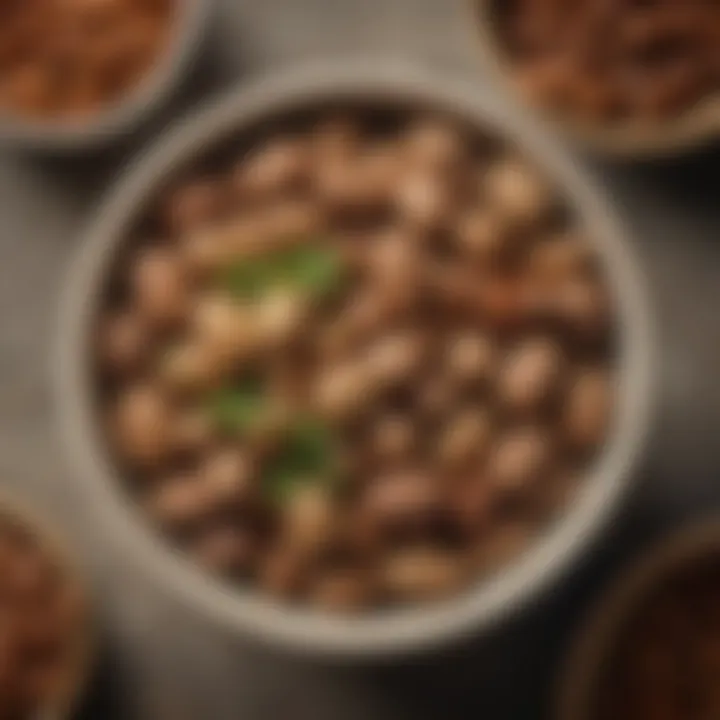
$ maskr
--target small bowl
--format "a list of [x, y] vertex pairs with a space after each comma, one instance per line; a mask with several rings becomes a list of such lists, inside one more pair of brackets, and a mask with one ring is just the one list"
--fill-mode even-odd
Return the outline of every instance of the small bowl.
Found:
[[715, 519], [681, 530], [645, 553], [624, 570], [591, 612], [569, 653], [561, 675], [555, 717], [559, 720], [593, 720], [592, 709], [594, 692], [603, 678], [603, 665], [615, 648], [620, 633], [644, 599], [666, 579], [687, 565], [711, 556], [720, 557], [720, 520]]
[[38, 152], [65, 155], [84, 152], [100, 148], [129, 135], [145, 122], [167, 102], [183, 82], [193, 61], [197, 56], [209, 25], [215, 0], [177, 0], [178, 7], [170, 40], [155, 65], [148, 70], [140, 82], [126, 94], [91, 115], [75, 120], [40, 120], [0, 115], [0, 145]]
[[676, 155], [689, 152], [713, 141], [720, 137], [720, 94], [707, 100], [677, 117], [667, 121], [654, 124], [630, 121], [616, 124], [587, 122], [547, 110], [531, 103], [519, 91], [513, 81], [513, 65], [496, 32], [496, 9], [498, 0], [469, 0], [471, 11], [470, 26], [473, 30], [473, 39], [479, 48], [481, 60], [498, 86], [509, 88], [514, 96], [526, 107], [530, 107], [548, 122], [561, 135], [569, 138], [576, 144], [598, 154], [626, 160], [648, 160]]
[[84, 608], [84, 618], [82, 627], [76, 636], [56, 696], [50, 705], [39, 710], [38, 717], [61, 720], [72, 717], [89, 682], [93, 666], [96, 645], [86, 584], [82, 578], [75, 559], [61, 536], [55, 532], [54, 528], [34, 512], [3, 491], [0, 495], [0, 520], [6, 520], [24, 529], [38, 544], [41, 549], [57, 566], [66, 580], [72, 585], [79, 588], [83, 594]]
[[[341, 657], [379, 657], [430, 647], [492, 625], [511, 610], [516, 609], [553, 581], [593, 537], [620, 502], [649, 423], [652, 341], [643, 283], [631, 253], [606, 206], [568, 157], [530, 122], [477, 92], [476, 86], [406, 64], [366, 63], [310, 66], [248, 86], [190, 119], [141, 159], [118, 184], [85, 239], [67, 284], [59, 322], [55, 363], [59, 424], [76, 476], [95, 506], [103, 528], [147, 571], [150, 578], [190, 604], [197, 614], [220, 623], [225, 629], [262, 638], [290, 650]], [[588, 228], [605, 268], [616, 305], [620, 346], [618, 413], [607, 444], [569, 512], [512, 565], [463, 594], [433, 606], [386, 611], [345, 619], [275, 603], [253, 591], [232, 591], [169, 550], [140, 515], [108, 453], [96, 419], [95, 390], [91, 346], [94, 325], [111, 271], [130, 229], [155, 192], [170, 179], [234, 139], [246, 136], [259, 126], [303, 110], [346, 103], [433, 109], [448, 112], [470, 125], [516, 142], [552, 179]]]

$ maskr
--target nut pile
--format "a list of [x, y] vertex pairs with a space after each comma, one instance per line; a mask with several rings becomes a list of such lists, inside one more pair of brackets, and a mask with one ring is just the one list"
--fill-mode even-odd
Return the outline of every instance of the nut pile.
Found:
[[660, 121], [675, 117], [720, 91], [720, 3], [710, 0], [655, 0], [649, 3], [630, 0], [512, 0], [497, 5], [498, 27], [502, 40], [512, 59], [522, 91], [539, 104], [590, 121], [629, 120]]
[[28, 530], [5, 516], [0, 516], [0, 719], [5, 720], [24, 720], [36, 716], [39, 711], [51, 708], [59, 693], [65, 692], [69, 668], [75, 666], [78, 638], [84, 618], [83, 597], [79, 588], [69, 579]]
[[165, 191], [118, 263], [97, 333], [99, 393], [111, 447], [146, 514], [203, 566], [282, 598], [348, 611], [383, 604], [428, 600], [454, 593], [522, 551], [539, 527], [561, 512], [605, 437], [613, 406], [614, 322], [607, 287], [594, 250], [550, 184], [515, 150], [443, 116], [373, 108], [371, 114], [321, 115], [255, 141], [230, 168], [208, 170]]
[[174, 0], [1, 0], [0, 5], [0, 112], [44, 119], [83, 117], [96, 112], [129, 93], [158, 60], [169, 39], [174, 13]]
[[627, 720], [641, 718], [662, 718], [666, 720], [698, 720], [717, 717], [720, 705], [720, 564], [716, 556], [679, 571], [650, 595], [634, 613], [615, 653], [608, 664], [607, 676], [599, 691], [597, 720]]

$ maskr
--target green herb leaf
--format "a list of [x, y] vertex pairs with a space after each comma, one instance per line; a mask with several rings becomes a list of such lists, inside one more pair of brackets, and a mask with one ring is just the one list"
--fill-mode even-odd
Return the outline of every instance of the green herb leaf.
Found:
[[254, 381], [248, 380], [237, 386], [223, 389], [214, 394], [210, 401], [210, 411], [214, 421], [222, 432], [229, 434], [248, 432], [267, 410], [267, 401], [262, 386]]
[[312, 419], [299, 421], [289, 430], [285, 441], [274, 459], [268, 464], [264, 476], [264, 486], [268, 495], [277, 503], [283, 503], [300, 486], [308, 482], [330, 482], [333, 478], [335, 467], [335, 445], [328, 429], [323, 425]]
[[224, 276], [224, 283], [233, 294], [242, 299], [255, 300], [272, 290], [278, 288], [293, 288], [317, 296], [323, 296], [336, 288], [343, 276], [343, 268], [339, 255], [333, 250], [308, 244], [303, 246], [288, 249], [265, 256], [241, 261], [229, 267]]

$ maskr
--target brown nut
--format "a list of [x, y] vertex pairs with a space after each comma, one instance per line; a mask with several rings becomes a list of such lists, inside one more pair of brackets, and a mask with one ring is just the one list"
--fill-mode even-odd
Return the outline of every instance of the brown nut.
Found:
[[153, 247], [145, 249], [137, 255], [133, 262], [131, 282], [132, 296], [137, 311], [142, 318], [157, 326], [165, 327], [176, 323], [186, 316], [189, 298], [189, 291], [181, 255], [167, 248]]
[[372, 481], [365, 491], [362, 503], [362, 510], [380, 534], [391, 533], [425, 527], [443, 513], [443, 504], [440, 490], [433, 477], [422, 473], [404, 472], [396, 472]]
[[555, 289], [546, 300], [550, 313], [556, 318], [571, 332], [580, 338], [594, 340], [601, 338], [608, 330], [610, 323], [610, 311], [609, 300], [606, 290], [592, 279], [567, 282]]
[[296, 292], [282, 291], [275, 291], [262, 299], [256, 310], [256, 319], [255, 324], [259, 342], [266, 348], [277, 348], [285, 345], [304, 331], [310, 314], [310, 307], [306, 298]]
[[508, 244], [507, 227], [498, 215], [484, 208], [475, 208], [461, 217], [457, 227], [457, 238], [461, 249], [474, 261], [484, 266], [489, 266], [497, 262], [501, 257]]
[[430, 231], [445, 226], [451, 218], [453, 209], [453, 202], [450, 189], [440, 176], [430, 173], [420, 173], [412, 172], [399, 179], [396, 188], [396, 201], [399, 214], [407, 223], [411, 227], [419, 231]]
[[164, 225], [170, 233], [176, 236], [185, 236], [198, 230], [218, 219], [224, 209], [227, 197], [225, 188], [218, 181], [208, 179], [191, 182], [182, 186], [171, 193], [164, 208]]
[[211, 501], [221, 506], [236, 505], [245, 505], [252, 500], [255, 491], [254, 482], [256, 469], [252, 460], [246, 451], [235, 448], [223, 448], [213, 452], [206, 457], [198, 469], [198, 478], [204, 486], [206, 494]]
[[112, 418], [115, 439], [118, 448], [123, 457], [133, 463], [141, 465], [152, 465], [161, 461], [167, 454], [170, 448], [170, 431], [171, 413], [166, 400], [157, 388], [151, 385], [140, 384], [123, 391], [118, 400]]
[[526, 412], [533, 411], [548, 401], [557, 389], [562, 375], [564, 362], [561, 349], [555, 341], [549, 338], [538, 337], [526, 340], [510, 351], [500, 370], [498, 380], [498, 397], [505, 406], [513, 411]]
[[259, 580], [261, 587], [271, 594], [279, 598], [287, 599], [294, 598], [302, 592], [307, 582], [307, 564], [306, 559], [289, 547], [282, 545], [270, 550], [260, 563]]
[[353, 417], [360, 408], [368, 404], [376, 391], [373, 383], [364, 368], [352, 363], [328, 368], [318, 379], [313, 395], [315, 403], [319, 411], [324, 415], [339, 421]]
[[579, 372], [569, 386], [564, 417], [565, 436], [573, 448], [585, 451], [597, 448], [603, 441], [607, 432], [612, 408], [612, 387], [608, 371], [590, 368]]
[[284, 540], [299, 557], [315, 557], [328, 547], [334, 538], [336, 527], [336, 511], [326, 489], [315, 483], [309, 482], [294, 492], [284, 510], [283, 518]]
[[495, 344], [489, 335], [468, 331], [450, 336], [447, 341], [445, 357], [445, 361], [448, 373], [453, 380], [462, 384], [489, 380], [492, 376], [495, 368], [497, 352]]
[[420, 368], [424, 359], [425, 343], [423, 337], [415, 332], [399, 332], [394, 334], [390, 334], [374, 343], [368, 350], [364, 360], [371, 382], [379, 386], [384, 387], [414, 376]]
[[163, 528], [172, 532], [183, 531], [202, 522], [205, 518], [210, 508], [209, 498], [206, 486], [195, 473], [186, 473], [166, 478], [160, 481], [159, 485], [150, 492], [147, 501], [147, 508], [149, 513]]
[[384, 588], [390, 597], [397, 600], [426, 600], [440, 598], [458, 590], [464, 581], [466, 573], [465, 561], [462, 557], [437, 548], [429, 547], [412, 547], [403, 550], [395, 551], [385, 559], [382, 569], [382, 579]]
[[158, 370], [158, 379], [169, 393], [180, 395], [205, 391], [214, 387], [220, 382], [225, 368], [223, 363], [218, 362], [217, 356], [208, 345], [203, 345], [196, 342], [186, 342], [169, 349], [161, 359]]
[[527, 271], [532, 278], [533, 282], [543, 287], [550, 288], [583, 275], [592, 264], [592, 248], [586, 240], [573, 234], [564, 234], [541, 242], [534, 246], [530, 252], [527, 265]]
[[491, 454], [487, 469], [488, 480], [499, 490], [510, 492], [522, 491], [538, 481], [548, 466], [551, 454], [550, 440], [545, 432], [536, 427], [522, 427], [510, 431], [500, 439]]
[[311, 604], [328, 611], [344, 613], [356, 612], [363, 609], [373, 601], [374, 589], [370, 577], [358, 569], [336, 569], [322, 573], [311, 585], [308, 596]]
[[308, 146], [301, 140], [291, 137], [271, 140], [255, 150], [241, 162], [236, 175], [236, 184], [241, 194], [246, 194], [252, 198], [257, 199], [279, 194], [300, 184], [308, 177], [309, 165]]
[[124, 312], [108, 318], [103, 322], [99, 332], [98, 343], [98, 354], [103, 370], [114, 376], [125, 376], [138, 370], [146, 359], [149, 341], [144, 323], [136, 314], [129, 312]]
[[404, 141], [407, 160], [412, 166], [422, 170], [439, 171], [447, 171], [456, 167], [466, 154], [465, 139], [462, 134], [455, 125], [439, 119], [431, 119], [417, 121], [407, 132]]
[[552, 193], [546, 182], [537, 176], [536, 172], [520, 160], [509, 158], [495, 164], [488, 169], [484, 181], [484, 188], [487, 202], [512, 227], [527, 228], [543, 219], [543, 215], [549, 210], [552, 202]]
[[412, 421], [407, 417], [389, 415], [378, 419], [374, 425], [372, 441], [373, 451], [378, 457], [393, 460], [407, 459], [411, 454], [416, 442], [416, 433]]
[[471, 410], [462, 413], [451, 419], [440, 437], [438, 447], [438, 458], [441, 468], [448, 470], [458, 469], [483, 456], [487, 449], [492, 434], [492, 424], [489, 414], [481, 410]]
[[518, 557], [522, 551], [528, 547], [532, 539], [533, 527], [522, 521], [507, 521], [499, 524], [489, 529], [485, 534], [481, 535], [473, 551], [473, 563], [480, 572], [491, 572], [505, 565]]
[[202, 410], [194, 409], [186, 409], [178, 412], [172, 421], [169, 433], [172, 449], [175, 454], [182, 456], [199, 454], [208, 448], [213, 442], [215, 434], [215, 427], [209, 414]]
[[201, 566], [215, 573], [225, 576], [244, 576], [251, 573], [254, 569], [257, 556], [257, 541], [249, 529], [236, 526], [223, 524], [207, 528], [194, 542], [191, 548], [192, 555]]

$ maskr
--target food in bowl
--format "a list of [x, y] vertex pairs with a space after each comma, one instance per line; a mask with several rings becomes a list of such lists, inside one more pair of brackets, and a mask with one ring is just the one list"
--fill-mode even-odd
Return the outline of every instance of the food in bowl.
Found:
[[641, 121], [655, 123], [674, 119], [691, 111], [695, 106], [718, 96], [720, 89], [720, 45], [718, 31], [720, 24], [720, 4], [703, 0], [642, 2], [596, 2], [592, 0], [513, 0], [506, 2], [490, 1], [494, 10], [494, 22], [504, 53], [508, 56], [522, 92], [534, 102], [549, 109], [584, 121], [597, 122]]
[[551, 183], [516, 148], [471, 128], [453, 116], [379, 106], [320, 111], [265, 128], [241, 149], [227, 149], [156, 196], [119, 256], [96, 328], [98, 408], [111, 450], [146, 516], [203, 568], [279, 599], [345, 612], [435, 600], [457, 592], [511, 560], [564, 508], [603, 444], [614, 409], [615, 320], [604, 270], [590, 239]]
[[595, 720], [661, 717], [670, 720], [687, 720], [717, 716], [720, 701], [717, 678], [720, 667], [720, 559], [716, 550], [675, 567], [655, 582], [635, 604], [618, 630], [615, 645], [601, 669], [596, 696], [592, 704]]
[[38, 717], [41, 712], [58, 709], [58, 703], [64, 704], [70, 683], [76, 682], [75, 674], [86, 638], [86, 611], [84, 595], [77, 581], [57, 557], [33, 531], [14, 515], [2, 509], [0, 513], [0, 666], [0, 719], [23, 720]]
[[0, 114], [44, 120], [85, 118], [122, 99], [134, 89], [157, 63], [168, 45], [176, 12], [177, 0], [24, 0], [5, 0], [0, 7]]

